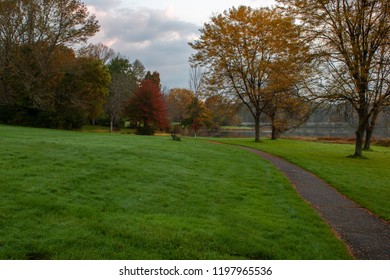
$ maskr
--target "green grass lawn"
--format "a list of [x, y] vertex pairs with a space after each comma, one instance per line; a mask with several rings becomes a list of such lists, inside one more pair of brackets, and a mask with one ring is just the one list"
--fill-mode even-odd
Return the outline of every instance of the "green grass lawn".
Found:
[[167, 137], [148, 137], [102, 133], [86, 133], [15, 127], [0, 125], [0, 259], [346, 259], [350, 258], [343, 244], [336, 238], [311, 207], [300, 198], [286, 180], [271, 166], [257, 156], [232, 146], [218, 145], [190, 139], [176, 142]]
[[354, 146], [347, 144], [336, 144], [280, 139], [276, 141], [265, 139], [258, 143], [254, 142], [253, 139], [220, 139], [226, 143], [248, 146], [280, 156], [312, 172], [333, 186], [340, 192], [376, 214], [385, 220], [390, 221], [390, 148], [386, 147], [373, 146], [373, 150], [364, 153], [367, 159], [350, 158], [347, 156], [353, 154]]

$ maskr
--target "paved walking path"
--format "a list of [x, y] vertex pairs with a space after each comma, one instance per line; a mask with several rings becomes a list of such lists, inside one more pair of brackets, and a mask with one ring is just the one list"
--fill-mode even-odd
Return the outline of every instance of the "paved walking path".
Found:
[[307, 171], [278, 157], [251, 148], [241, 147], [246, 150], [250, 151], [266, 159], [279, 169], [295, 187], [298, 193], [311, 205], [317, 210], [323, 219], [336, 233], [346, 244], [355, 258], [366, 260], [372, 259], [377, 260], [390, 260], [390, 224], [376, 217], [366, 210], [362, 208], [352, 201], [339, 193], [333, 188], [314, 175]]

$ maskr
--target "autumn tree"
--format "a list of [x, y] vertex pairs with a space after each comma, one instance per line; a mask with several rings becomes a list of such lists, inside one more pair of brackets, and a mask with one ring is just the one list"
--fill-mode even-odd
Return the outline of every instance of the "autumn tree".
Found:
[[209, 126], [210, 124], [211, 117], [210, 112], [206, 107], [203, 101], [196, 96], [194, 95], [191, 102], [187, 108], [187, 112], [188, 116], [186, 119], [184, 119], [182, 123], [184, 127], [188, 127], [192, 129], [194, 133], [194, 137], [197, 137], [198, 131], [199, 131], [201, 127]]
[[[84, 42], [100, 29], [94, 15], [89, 14], [87, 7], [79, 0], [16, 0], [14, 1], [0, 1], [0, 101], [3, 108], [18, 107], [28, 109], [50, 111], [54, 110], [56, 90], [63, 75], [65, 60], [60, 59], [61, 55], [68, 56], [68, 49], [77, 44]], [[57, 64], [58, 60], [64, 64]]]
[[[201, 37], [190, 45], [196, 52], [191, 59], [192, 64], [204, 66], [210, 69], [208, 80], [218, 84], [226, 91], [233, 93], [249, 110], [254, 118], [255, 126], [255, 142], [260, 140], [260, 118], [266, 105], [269, 93], [275, 90], [270, 82], [270, 76], [277, 72], [280, 78], [289, 77], [288, 73], [295, 72], [296, 77], [301, 77], [307, 58], [307, 48], [301, 37], [301, 29], [294, 24], [293, 18], [284, 16], [275, 9], [253, 9], [249, 7], [242, 6], [226, 11], [222, 14], [212, 17], [210, 22], [205, 24], [201, 31]], [[275, 67], [282, 63], [284, 67]]]
[[131, 121], [137, 124], [138, 132], [140, 134], [154, 134], [156, 128], [163, 129], [167, 129], [169, 125], [167, 117], [167, 110], [165, 101], [164, 97], [162, 93], [154, 81], [146, 79], [142, 81], [133, 94], [130, 99], [127, 111]]
[[8, 105], [15, 105], [24, 108], [32, 108], [42, 110], [50, 110], [54, 104], [56, 96], [55, 93], [64, 74], [71, 69], [76, 58], [73, 50], [64, 46], [58, 46], [54, 47], [54, 51], [50, 59], [50, 63], [45, 60], [45, 49], [49, 47], [43, 41], [42, 43], [33, 45], [22, 45], [14, 48], [12, 62], [15, 65], [11, 67], [13, 72], [7, 79], [6, 84], [8, 93], [7, 95]]
[[[35, 0], [19, 0], [17, 1], [0, 1], [0, 52], [2, 57], [0, 66], [3, 71], [0, 71], [3, 91], [2, 90], [3, 100], [7, 99], [8, 89], [6, 76], [9, 75], [17, 76], [21, 69], [14, 59], [21, 48], [32, 49], [31, 53], [32, 59], [39, 60], [36, 66], [42, 71], [50, 67], [52, 62], [52, 58], [59, 46], [69, 46], [85, 41], [100, 29], [94, 15], [90, 15], [86, 7], [82, 2], [75, 0], [49, 0], [45, 1]], [[41, 105], [34, 101], [36, 106]]]
[[297, 127], [304, 123], [308, 119], [312, 112], [314, 107], [315, 107], [305, 94], [300, 94], [300, 82], [305, 79], [295, 74], [300, 72], [298, 68], [301, 65], [286, 61], [274, 66], [274, 69], [278, 67], [284, 68], [286, 63], [288, 63], [288, 67], [292, 70], [295, 65], [297, 71], [291, 71], [280, 76], [281, 71], [273, 71], [269, 77], [269, 83], [271, 90], [265, 95], [266, 105], [264, 109], [264, 112], [271, 122], [271, 139], [276, 140], [281, 133]]
[[218, 127], [222, 125], [230, 125], [234, 123], [234, 119], [237, 115], [240, 106], [230, 100], [226, 99], [223, 95], [211, 95], [206, 98], [205, 103], [205, 107], [209, 110], [211, 118], [210, 121], [214, 127]]
[[182, 124], [184, 120], [189, 117], [189, 111], [188, 109], [193, 100], [194, 96], [193, 92], [187, 89], [179, 88], [175, 88], [170, 90], [168, 96], [166, 97], [166, 101], [168, 108], [168, 113], [170, 121], [176, 122]]
[[329, 101], [337, 104], [347, 102], [354, 108], [357, 118], [355, 149], [354, 156], [361, 157], [363, 148], [365, 131], [367, 134], [366, 144], [368, 148], [378, 113], [390, 102], [389, 79], [389, 68], [390, 6], [390, 0], [277, 0], [286, 10], [297, 18], [305, 30], [307, 40], [312, 42], [313, 49], [317, 54], [320, 62], [319, 67], [318, 84], [311, 90], [314, 96], [324, 101]]
[[270, 98], [264, 110], [264, 112], [267, 116], [271, 122], [271, 139], [274, 140], [278, 138], [280, 134], [291, 129], [297, 128], [305, 122], [309, 117], [312, 112], [311, 103], [306, 100], [300, 96], [295, 94], [293, 90], [289, 91], [288, 90], [284, 91], [275, 92], [270, 95]]

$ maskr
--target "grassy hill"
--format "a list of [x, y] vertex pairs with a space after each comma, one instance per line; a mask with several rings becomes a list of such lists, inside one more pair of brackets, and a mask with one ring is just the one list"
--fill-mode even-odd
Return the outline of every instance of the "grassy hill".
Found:
[[345, 248], [318, 216], [296, 193], [286, 180], [274, 168], [251, 153], [232, 147], [188, 139], [176, 143], [167, 137], [148, 137], [100, 133], [86, 133], [4, 126], [0, 126], [0, 259], [341, 259], [350, 258]]

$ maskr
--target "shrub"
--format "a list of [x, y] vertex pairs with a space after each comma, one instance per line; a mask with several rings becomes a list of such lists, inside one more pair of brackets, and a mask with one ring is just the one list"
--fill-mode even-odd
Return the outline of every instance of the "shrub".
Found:
[[30, 108], [19, 106], [2, 106], [0, 109], [0, 122], [3, 123], [14, 125], [37, 127], [49, 128], [66, 129], [72, 130], [73, 129], [81, 129], [86, 119], [85, 114], [79, 110], [74, 109], [70, 109], [65, 112], [59, 112], [52, 110], [43, 110]]
[[179, 134], [177, 134], [173, 132], [172, 131], [171, 136], [174, 141], [181, 141], [181, 135]]

